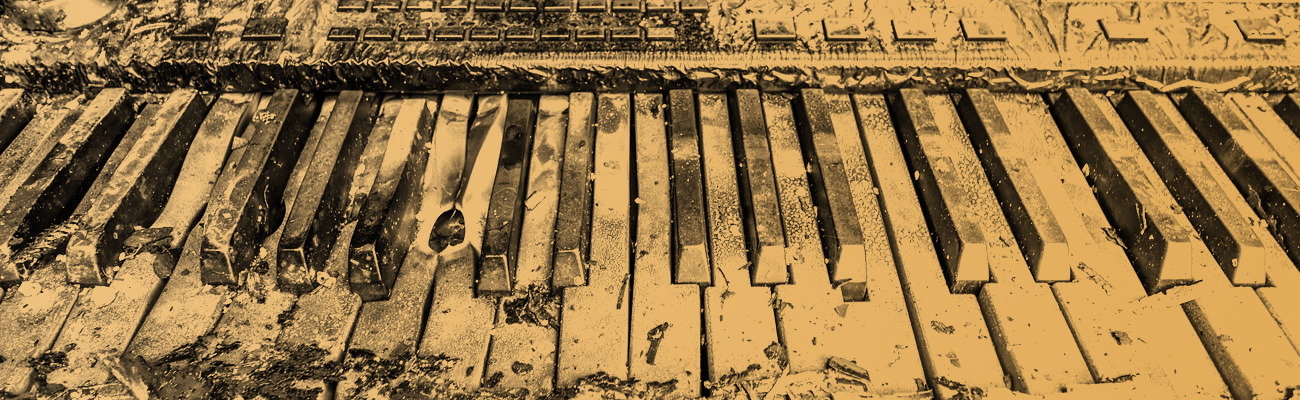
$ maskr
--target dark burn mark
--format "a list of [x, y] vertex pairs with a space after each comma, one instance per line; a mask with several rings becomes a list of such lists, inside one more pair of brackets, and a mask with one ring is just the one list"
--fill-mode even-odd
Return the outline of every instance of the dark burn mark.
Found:
[[449, 247], [457, 245], [463, 242], [465, 238], [465, 223], [464, 216], [460, 210], [452, 209], [439, 216], [435, 222], [432, 236], [430, 240], [430, 247], [436, 252], [440, 252]]
[[650, 330], [647, 334], [647, 339], [649, 342], [649, 347], [646, 354], [647, 365], [655, 365], [655, 361], [658, 349], [666, 331], [671, 326], [668, 322], [664, 322]]
[[955, 332], [955, 328], [951, 326], [936, 320], [931, 320], [931, 328], [938, 332], [946, 334], [952, 334]]

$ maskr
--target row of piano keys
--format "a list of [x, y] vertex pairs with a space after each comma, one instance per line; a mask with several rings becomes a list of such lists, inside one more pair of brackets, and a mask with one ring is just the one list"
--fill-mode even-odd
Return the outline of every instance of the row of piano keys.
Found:
[[[354, 91], [325, 96], [297, 92], [141, 95], [106, 88], [91, 98], [34, 98], [14, 89], [1, 93], [0, 279], [7, 284], [0, 315], [0, 390], [21, 394], [34, 384], [29, 359], [51, 351], [66, 354], [68, 364], [40, 377], [48, 387], [101, 387], [125, 361], [156, 365], [197, 339], [240, 345], [217, 356], [234, 365], [273, 345], [308, 345], [326, 349], [326, 361], [365, 356], [444, 355], [456, 360], [443, 378], [466, 391], [485, 385], [544, 393], [599, 372], [646, 381], [675, 381], [676, 395], [739, 395], [742, 390], [772, 391], [768, 377], [827, 369], [852, 383], [825, 390], [945, 398], [1014, 392], [1092, 398], [1284, 398], [1300, 384], [1300, 271], [1300, 203], [1296, 174], [1300, 151], [1300, 97], [1194, 92], [1169, 96], [1137, 91], [1110, 96], [1073, 89], [1045, 96], [973, 90], [958, 94], [848, 94], [809, 89], [798, 93], [696, 92], [390, 96]], [[340, 383], [303, 382], [345, 399], [363, 389], [351, 370]], [[520, 317], [520, 303], [544, 311]]]

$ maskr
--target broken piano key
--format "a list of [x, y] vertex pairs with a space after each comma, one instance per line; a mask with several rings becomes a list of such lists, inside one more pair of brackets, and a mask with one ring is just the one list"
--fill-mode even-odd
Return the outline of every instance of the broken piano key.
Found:
[[[104, 89], [85, 109], [70, 129], [53, 132], [61, 135], [57, 142], [47, 142], [39, 150], [29, 154], [20, 170], [7, 184], [12, 186], [0, 212], [0, 282], [14, 283], [20, 279], [20, 271], [28, 269], [42, 257], [62, 246], [70, 230], [59, 222], [68, 216], [67, 206], [78, 200], [88, 187], [92, 175], [106, 160], [125, 128], [134, 118], [133, 102], [124, 89]], [[4, 261], [13, 239], [21, 239], [26, 246], [19, 253]]]
[[417, 217], [425, 188], [426, 170], [431, 142], [430, 117], [425, 98], [411, 98], [397, 102], [400, 106], [392, 125], [388, 143], [389, 147], [374, 185], [361, 214], [351, 242], [349, 280], [351, 289], [365, 301], [387, 299], [393, 287], [398, 271], [416, 234]]
[[76, 227], [67, 245], [66, 272], [70, 283], [85, 285], [106, 285], [111, 277], [107, 275], [119, 262], [119, 257], [124, 251], [125, 239], [137, 229], [151, 223], [161, 210], [174, 182], [186, 149], [194, 137], [208, 106], [195, 90], [181, 90], [171, 94], [151, 115], [137, 121], [93, 185], [70, 222]]
[[206, 284], [233, 284], [238, 282], [239, 273], [249, 266], [262, 240], [280, 225], [283, 211], [279, 190], [286, 182], [309, 129], [317, 107], [315, 98], [311, 95], [302, 95], [296, 90], [277, 90], [253, 116], [243, 157], [237, 161], [232, 160], [234, 173], [221, 175], [214, 188], [205, 215], [201, 251], [200, 279]]
[[379, 105], [379, 98], [375, 94], [356, 91], [344, 91], [339, 94], [320, 142], [317, 146], [284, 225], [278, 248], [278, 280], [281, 289], [302, 294], [314, 288], [316, 272], [322, 269], [336, 238], [338, 226], [342, 225], [341, 213], [346, 206], [346, 192], [371, 132], [375, 112]]
[[527, 174], [527, 160], [530, 153], [536, 108], [531, 100], [523, 99], [510, 100], [499, 162], [488, 210], [486, 230], [480, 263], [477, 290], [478, 295], [509, 295], [513, 289], [518, 251], [518, 245], [522, 220], [524, 186]]

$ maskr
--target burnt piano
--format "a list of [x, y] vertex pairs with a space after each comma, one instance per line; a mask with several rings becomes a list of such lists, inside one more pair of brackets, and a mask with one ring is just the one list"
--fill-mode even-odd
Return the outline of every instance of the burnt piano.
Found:
[[1300, 3], [1203, 1], [909, 0], [10, 0], [0, 24], [0, 398], [121, 399], [563, 399], [572, 398], [855, 399], [1289, 399], [1300, 388]]

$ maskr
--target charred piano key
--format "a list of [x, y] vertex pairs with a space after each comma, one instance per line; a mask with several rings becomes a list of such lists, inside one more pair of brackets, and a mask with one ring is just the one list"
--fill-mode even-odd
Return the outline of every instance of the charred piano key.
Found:
[[1113, 125], [1100, 108], [1110, 106], [1100, 102], [1095, 95], [1081, 89], [1069, 89], [1052, 106], [1065, 138], [1075, 150], [1085, 174], [1099, 192], [1098, 196], [1110, 214], [1149, 291], [1158, 291], [1192, 280], [1192, 232], [1174, 216], [1181, 210], [1166, 188], [1158, 182], [1159, 177], [1148, 174], [1149, 167], [1141, 167], [1149, 163], [1123, 127]]
[[1280, 28], [1269, 19], [1261, 18], [1245, 18], [1234, 21], [1245, 40], [1253, 42], [1270, 43], [1285, 43], [1286, 37]]
[[951, 291], [955, 293], [970, 293], [989, 280], [988, 246], [971, 204], [972, 195], [957, 170], [945, 141], [942, 137], [924, 93], [918, 90], [906, 89], [890, 100], [899, 130], [915, 171], [914, 179], [925, 205], [936, 243], [946, 268], [946, 274]]
[[33, 106], [31, 100], [23, 89], [5, 89], [0, 91], [0, 150], [4, 150], [7, 146], [23, 128], [31, 118], [33, 113]]
[[708, 254], [707, 227], [705, 219], [703, 181], [701, 169], [700, 140], [697, 128], [696, 99], [691, 90], [674, 90], [669, 93], [668, 110], [670, 117], [670, 132], [673, 199], [673, 222], [675, 283], [683, 284], [690, 283], [706, 285], [710, 283], [711, 274]]
[[[69, 221], [75, 229], [67, 245], [67, 261], [65, 267], [69, 282], [84, 285], [106, 285], [111, 277], [107, 275], [119, 262], [119, 257], [125, 250], [125, 239], [137, 230], [151, 223], [161, 210], [176, 178], [186, 149], [190, 145], [207, 110], [207, 103], [194, 90], [180, 90], [169, 95], [167, 99], [148, 120], [137, 120], [136, 125], [145, 125], [138, 137], [125, 139], [115, 152], [113, 157], [120, 153], [125, 156], [120, 165], [105, 168], [78, 208], [78, 213]], [[133, 142], [131, 147], [125, 147], [128, 141]]]
[[[200, 217], [209, 197], [209, 193], [229, 153], [232, 159], [237, 159], [237, 152], [230, 149], [235, 137], [243, 132], [257, 103], [257, 96], [249, 94], [222, 94], [207, 113], [188, 149], [167, 203], [149, 228], [137, 231], [129, 236], [124, 243], [125, 251], [152, 253], [166, 257], [154, 264], [155, 272], [159, 277], [169, 277], [176, 262], [183, 242], [192, 227]], [[241, 136], [240, 141], [247, 140]]]
[[234, 164], [234, 173], [221, 175], [214, 187], [204, 219], [204, 234], [201, 249], [200, 279], [206, 284], [233, 284], [237, 282], [239, 273], [250, 265], [262, 238], [280, 226], [282, 215], [279, 188], [283, 187], [293, 167], [293, 161], [302, 146], [316, 108], [315, 99], [308, 95], [302, 95], [296, 90], [279, 90], [272, 95], [253, 117], [243, 157]]
[[[634, 111], [636, 194], [634, 241], [635, 253], [632, 266], [634, 278], [630, 284], [631, 300], [629, 377], [644, 381], [664, 381], [677, 380], [677, 390], [672, 394], [698, 396], [701, 364], [701, 299], [699, 286], [673, 284], [671, 235], [663, 234], [672, 230], [672, 213], [669, 144], [663, 95], [656, 93], [639, 93], [634, 95]], [[642, 337], [655, 338], [650, 340], [637, 340]]]
[[1202, 90], [1195, 90], [1178, 104], [1187, 121], [1193, 128], [1206, 146], [1243, 193], [1259, 215], [1264, 217], [1270, 229], [1294, 261], [1300, 261], [1300, 186], [1293, 175], [1287, 171], [1285, 163], [1258, 132], [1254, 130], [1221, 94]]
[[1236, 188], [1222, 188], [1210, 174], [1206, 165], [1193, 158], [1192, 147], [1202, 145], [1188, 125], [1175, 122], [1180, 116], [1168, 101], [1145, 91], [1134, 91], [1127, 94], [1117, 105], [1117, 110], [1175, 198], [1179, 203], [1225, 273], [1235, 285], [1261, 286], [1265, 283], [1266, 256], [1262, 242], [1253, 229], [1251, 219], [1239, 212], [1230, 201], [1228, 193]]
[[1038, 180], [1017, 144], [991, 95], [986, 90], [968, 90], [959, 103], [960, 114], [970, 135], [977, 154], [989, 176], [1000, 204], [1035, 279], [1040, 282], [1068, 281], [1072, 278], [1070, 250], [1063, 230], [1049, 204], [1052, 200], [1048, 198], [1039, 185], [1052, 183]]
[[785, 238], [781, 221], [766, 124], [758, 90], [743, 89], [735, 92], [732, 114], [736, 120], [735, 124], [739, 127], [737, 140], [743, 144], [736, 149], [740, 152], [739, 186], [749, 244], [751, 267], [750, 272], [752, 285], [774, 285], [788, 283], [789, 275], [785, 252]]
[[58, 106], [51, 105], [49, 110], [41, 113], [16, 136], [0, 155], [0, 206], [9, 201], [25, 180], [40, 163], [39, 159], [31, 159], [33, 154], [46, 155], [61, 138], [60, 132], [65, 132], [78, 118], [82, 110], [82, 104], [74, 100]]
[[[66, 226], [54, 226], [62, 219], [68, 217], [71, 203], [78, 200], [91, 182], [91, 177], [106, 160], [128, 124], [134, 119], [132, 100], [123, 89], [105, 89], [89, 104], [73, 124], [60, 135], [58, 141], [29, 154], [22, 167], [8, 184], [14, 186], [9, 198], [0, 198], [4, 203], [0, 212], [0, 283], [13, 283], [20, 279], [20, 269], [25, 269], [38, 258], [61, 246], [69, 231]], [[6, 259], [16, 239], [24, 241], [22, 252]], [[47, 233], [48, 228], [62, 228]], [[42, 237], [49, 239], [33, 243]]]
[[565, 200], [560, 202], [557, 214], [553, 279], [552, 285], [556, 288], [585, 285], [587, 280], [587, 267], [591, 224], [590, 213], [592, 194], [591, 180], [594, 144], [594, 95], [590, 93], [572, 93], [570, 97], [570, 114], [562, 167], [559, 197]]
[[478, 296], [510, 294], [513, 290], [518, 257], [518, 249], [523, 213], [524, 187], [527, 174], [527, 162], [531, 147], [535, 115], [535, 105], [529, 99], [516, 99], [509, 102], [500, 158], [489, 205], [484, 242], [478, 271], [477, 292]]
[[466, 151], [465, 162], [457, 198], [457, 208], [463, 215], [465, 241], [478, 253], [482, 252], [486, 219], [493, 186], [499, 164], [509, 103], [506, 95], [479, 96], [474, 119], [466, 136]]
[[752, 21], [755, 39], [761, 42], [789, 42], [797, 39], [792, 20], [782, 19], [757, 18]]
[[1282, 97], [1280, 102], [1273, 107], [1277, 113], [1296, 135], [1300, 135], [1300, 94], [1292, 93]]
[[349, 278], [351, 289], [366, 302], [388, 298], [407, 252], [415, 236], [416, 218], [424, 190], [425, 168], [427, 164], [430, 140], [430, 119], [425, 98], [400, 100], [400, 108], [392, 122], [387, 151], [374, 185], [362, 209], [350, 246]]
[[851, 132], [838, 133], [832, 124], [829, 106], [824, 93], [818, 89], [806, 89], [802, 91], [803, 118], [801, 138], [805, 156], [809, 163], [810, 184], [817, 189], [812, 190], [821, 232], [821, 242], [828, 265], [831, 269], [830, 278], [833, 283], [846, 285], [845, 300], [854, 301], [865, 300], [866, 265], [864, 240], [857, 210], [853, 202], [843, 158], [840, 151], [837, 134], [857, 135], [856, 125]]
[[631, 100], [627, 93], [602, 93], [596, 96], [597, 105], [594, 170], [591, 174], [594, 186], [591, 210], [591, 257], [590, 280], [586, 286], [563, 288], [561, 326], [581, 326], [587, 329], [561, 329], [557, 362], [557, 386], [572, 386], [581, 378], [602, 371], [619, 378], [626, 378], [629, 352], [629, 290], [631, 275], [631, 187], [633, 170], [631, 160]]
[[289, 212], [285, 219], [278, 247], [278, 281], [281, 289], [301, 294], [314, 289], [316, 273], [322, 269], [336, 238], [338, 227], [344, 223], [342, 215], [347, 207], [347, 191], [369, 140], [379, 102], [377, 94], [345, 90], [338, 95], [320, 142], [317, 146]]

